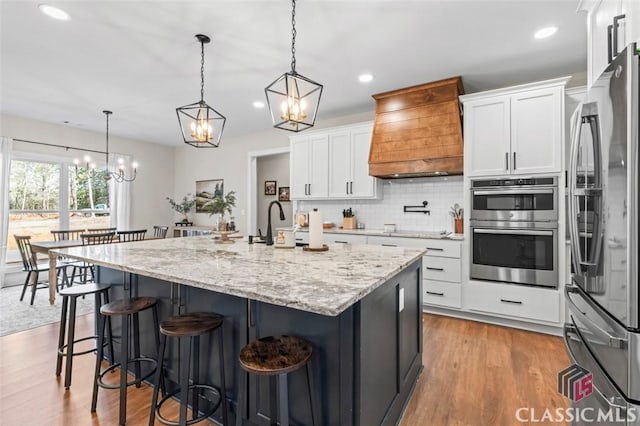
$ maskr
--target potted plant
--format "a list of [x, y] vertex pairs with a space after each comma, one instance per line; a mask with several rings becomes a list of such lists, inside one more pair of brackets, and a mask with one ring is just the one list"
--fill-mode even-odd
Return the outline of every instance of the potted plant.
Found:
[[195, 198], [189, 193], [183, 197], [182, 201], [177, 202], [170, 197], [166, 197], [171, 207], [177, 212], [183, 215], [183, 219], [182, 222], [187, 223], [189, 222], [188, 213], [194, 208], [195, 204]]
[[225, 212], [232, 213], [232, 207], [235, 207], [236, 198], [235, 195], [235, 191], [231, 191], [224, 195], [216, 194], [211, 200], [206, 202], [203, 206], [203, 209], [207, 211], [210, 216], [217, 214], [219, 215], [217, 222], [217, 231], [224, 231], [228, 230], [228, 226], [227, 222], [224, 218]]
[[454, 218], [455, 234], [463, 234], [463, 209], [457, 202], [451, 208], [449, 213]]

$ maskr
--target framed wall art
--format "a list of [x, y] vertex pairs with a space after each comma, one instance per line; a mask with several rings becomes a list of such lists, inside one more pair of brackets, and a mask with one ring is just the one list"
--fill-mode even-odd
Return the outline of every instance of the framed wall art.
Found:
[[279, 187], [278, 190], [278, 201], [290, 201], [290, 187]]
[[196, 213], [208, 212], [203, 208], [204, 204], [211, 200], [216, 196], [220, 196], [220, 197], [224, 195], [224, 179], [216, 179], [210, 180], [196, 181]]
[[264, 191], [264, 195], [275, 195], [277, 194], [276, 190], [277, 186], [277, 181], [265, 181]]

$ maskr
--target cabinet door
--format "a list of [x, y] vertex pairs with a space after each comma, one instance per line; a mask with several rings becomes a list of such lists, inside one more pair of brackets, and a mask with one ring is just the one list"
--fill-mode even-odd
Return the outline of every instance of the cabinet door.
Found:
[[511, 100], [511, 172], [515, 174], [544, 173], [549, 172], [560, 172], [562, 167], [562, 104], [563, 88], [555, 88], [534, 90], [512, 95]]
[[351, 134], [351, 167], [352, 171], [350, 189], [350, 193], [352, 197], [376, 197], [376, 178], [369, 175], [368, 168], [368, 163], [372, 134], [372, 126], [369, 125], [352, 129]]
[[309, 180], [309, 167], [310, 145], [308, 139], [292, 139], [291, 143], [290, 166], [290, 191], [292, 199], [302, 199], [307, 198], [307, 191]]
[[328, 194], [328, 137], [325, 133], [321, 135], [315, 135], [310, 137], [310, 151], [308, 167], [309, 171], [309, 177], [308, 198], [318, 199], [319, 198], [327, 198]]
[[[614, 16], [619, 14], [621, 6], [620, 0], [602, 0], [596, 8], [589, 14], [588, 59], [588, 79], [589, 87], [596, 80], [608, 64], [608, 51], [609, 47], [608, 38], [608, 26], [612, 24]], [[622, 41], [618, 41], [618, 46], [621, 51], [624, 46]], [[624, 31], [619, 31], [619, 36], [624, 36]]]
[[500, 96], [493, 98], [480, 100], [465, 104], [464, 117], [464, 135], [465, 151], [469, 152], [465, 159], [465, 174], [472, 176], [501, 175], [509, 172], [510, 142], [510, 119], [509, 96]]
[[344, 131], [333, 133], [329, 135], [329, 160], [328, 164], [329, 170], [329, 197], [334, 198], [344, 198], [350, 196], [351, 168], [351, 150], [350, 131]]

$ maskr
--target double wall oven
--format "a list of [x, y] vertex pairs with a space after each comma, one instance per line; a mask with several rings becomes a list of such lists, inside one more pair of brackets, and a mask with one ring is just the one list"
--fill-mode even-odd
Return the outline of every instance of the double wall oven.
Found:
[[558, 210], [557, 177], [552, 177], [541, 178], [476, 180], [471, 183], [471, 271], [470, 278], [475, 279], [551, 287], [557, 287], [559, 277], [557, 260], [558, 240]]

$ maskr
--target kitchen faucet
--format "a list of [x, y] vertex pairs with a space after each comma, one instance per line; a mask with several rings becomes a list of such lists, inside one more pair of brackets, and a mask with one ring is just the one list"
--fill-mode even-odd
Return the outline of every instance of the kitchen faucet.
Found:
[[274, 243], [272, 234], [271, 215], [272, 206], [275, 204], [279, 207], [280, 215], [280, 221], [285, 220], [284, 210], [283, 212], [282, 205], [277, 201], [272, 201], [268, 207], [268, 224], [267, 233], [265, 239], [265, 245], [273, 245]]

